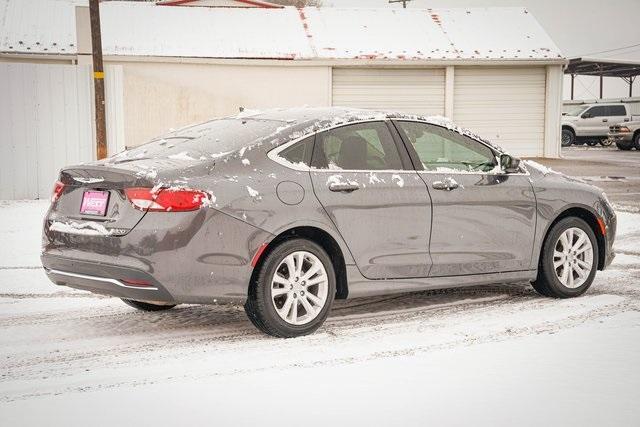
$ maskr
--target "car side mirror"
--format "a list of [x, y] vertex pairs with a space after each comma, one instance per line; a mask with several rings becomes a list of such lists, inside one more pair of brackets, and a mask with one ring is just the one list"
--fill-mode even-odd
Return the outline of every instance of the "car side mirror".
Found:
[[582, 114], [581, 118], [586, 119], [586, 118], [590, 118], [592, 117], [591, 113], [585, 112], [587, 113]]
[[505, 173], [516, 173], [520, 171], [519, 164], [520, 166], [520, 158], [513, 157], [507, 154], [500, 154], [500, 164], [501, 170]]

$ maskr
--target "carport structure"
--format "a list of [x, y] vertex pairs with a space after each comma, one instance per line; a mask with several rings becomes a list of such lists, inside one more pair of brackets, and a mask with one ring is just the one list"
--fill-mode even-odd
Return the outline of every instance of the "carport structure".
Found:
[[640, 61], [633, 61], [627, 60], [623, 61], [608, 59], [582, 58], [572, 58], [565, 70], [565, 74], [571, 75], [571, 100], [574, 100], [574, 84], [575, 76], [579, 75], [588, 76], [599, 76], [599, 98], [603, 99], [603, 77], [618, 77], [623, 79], [629, 86], [629, 97], [633, 97], [633, 84], [637, 76], [640, 75]]

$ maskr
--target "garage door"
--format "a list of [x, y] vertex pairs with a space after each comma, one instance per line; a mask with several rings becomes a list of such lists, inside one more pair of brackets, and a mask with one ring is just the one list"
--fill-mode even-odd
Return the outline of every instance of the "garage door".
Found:
[[455, 72], [453, 120], [458, 124], [470, 129], [481, 136], [494, 142], [516, 156], [538, 156], [543, 155], [545, 110], [545, 93], [546, 73], [544, 67], [490, 68], [456, 67]]
[[444, 69], [389, 69], [367, 68], [333, 68], [332, 105], [362, 108], [390, 110], [423, 115], [442, 115], [444, 111], [444, 88], [445, 84]]

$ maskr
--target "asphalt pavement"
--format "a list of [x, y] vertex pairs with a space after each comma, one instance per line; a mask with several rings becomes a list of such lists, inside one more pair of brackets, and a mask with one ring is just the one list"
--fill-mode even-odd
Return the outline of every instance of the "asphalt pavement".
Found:
[[635, 150], [627, 151], [618, 150], [615, 146], [611, 147], [601, 147], [574, 146], [562, 149], [562, 159], [552, 159], [538, 158], [532, 159], [559, 172], [569, 175], [579, 177], [603, 189], [611, 201], [617, 208], [634, 212], [640, 211], [640, 151]]

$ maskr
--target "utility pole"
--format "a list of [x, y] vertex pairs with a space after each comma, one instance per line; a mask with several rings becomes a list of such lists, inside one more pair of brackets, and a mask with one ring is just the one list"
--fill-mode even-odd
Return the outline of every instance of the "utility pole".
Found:
[[406, 9], [406, 5], [408, 1], [409, 2], [413, 0], [388, 0], [389, 3], [402, 3], [404, 8]]
[[107, 157], [106, 129], [105, 106], [104, 74], [102, 52], [100, 23], [99, 6], [99, 0], [89, 0], [89, 6], [91, 30], [93, 69], [95, 101], [95, 115], [97, 154], [98, 161]]

